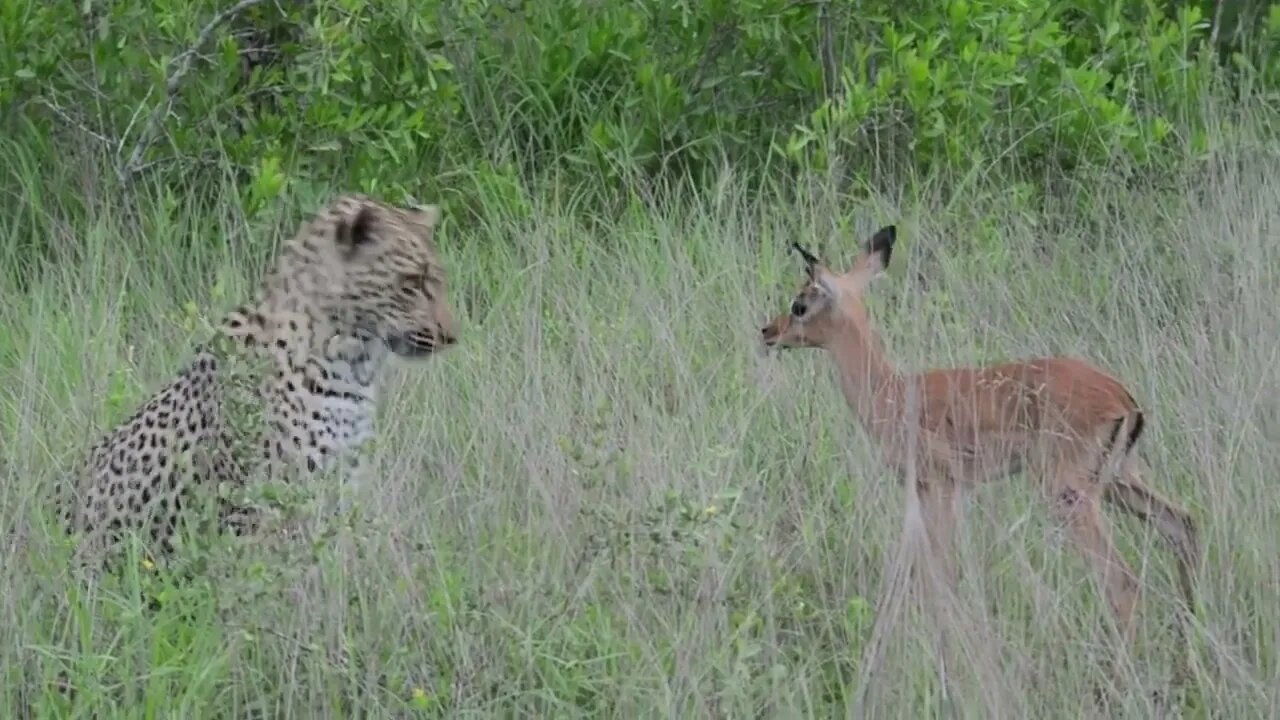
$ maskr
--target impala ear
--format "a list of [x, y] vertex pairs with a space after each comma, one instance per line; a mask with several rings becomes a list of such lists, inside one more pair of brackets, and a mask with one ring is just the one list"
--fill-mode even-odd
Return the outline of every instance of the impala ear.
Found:
[[830, 300], [838, 299], [840, 292], [840, 287], [831, 273], [812, 252], [797, 243], [792, 242], [792, 247], [803, 259], [806, 265], [806, 271], [810, 279], [823, 296]]
[[889, 265], [896, 238], [896, 225], [888, 225], [878, 230], [867, 243], [866, 250], [872, 271], [876, 273], [883, 272]]
[[842, 294], [842, 287], [834, 274], [823, 266], [814, 266], [811, 278], [814, 286], [824, 298], [834, 303], [838, 301]]
[[808, 270], [812, 274], [815, 267], [821, 265], [817, 257], [798, 243], [793, 242], [792, 247], [802, 258], [805, 262]]

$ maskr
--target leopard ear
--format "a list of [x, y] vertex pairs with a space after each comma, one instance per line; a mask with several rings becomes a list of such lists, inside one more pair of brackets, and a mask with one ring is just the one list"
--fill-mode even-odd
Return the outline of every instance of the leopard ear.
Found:
[[361, 247], [372, 243], [374, 239], [374, 231], [377, 221], [376, 210], [368, 205], [361, 205], [341, 220], [336, 232], [336, 241], [340, 249], [349, 255], [354, 253]]

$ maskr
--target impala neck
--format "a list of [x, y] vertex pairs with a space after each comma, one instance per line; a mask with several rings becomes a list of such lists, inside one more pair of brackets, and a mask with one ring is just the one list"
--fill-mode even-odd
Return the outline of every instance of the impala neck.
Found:
[[900, 411], [904, 381], [901, 375], [886, 358], [881, 340], [871, 326], [864, 307], [846, 308], [827, 347], [837, 366], [841, 387], [847, 401], [869, 432], [876, 433], [883, 429], [882, 425]]

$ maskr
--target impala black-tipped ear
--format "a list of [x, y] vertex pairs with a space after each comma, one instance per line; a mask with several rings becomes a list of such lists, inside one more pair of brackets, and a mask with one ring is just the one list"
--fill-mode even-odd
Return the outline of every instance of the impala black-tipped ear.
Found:
[[369, 244], [373, 239], [373, 230], [376, 223], [376, 213], [374, 209], [366, 205], [357, 209], [346, 218], [338, 229], [337, 236], [338, 244], [344, 251], [351, 253], [360, 247]]
[[887, 268], [891, 259], [892, 251], [896, 238], [896, 225], [888, 225], [878, 230], [867, 243], [867, 252], [873, 259], [880, 270]]
[[796, 242], [792, 242], [792, 247], [804, 260], [811, 271], [813, 267], [821, 263], [816, 256]]

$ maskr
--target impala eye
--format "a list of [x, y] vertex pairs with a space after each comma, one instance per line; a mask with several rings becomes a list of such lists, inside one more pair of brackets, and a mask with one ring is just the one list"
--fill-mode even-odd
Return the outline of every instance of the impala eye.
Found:
[[793, 301], [791, 308], [791, 314], [796, 317], [802, 317], [809, 307], [801, 300], [798, 299]]

